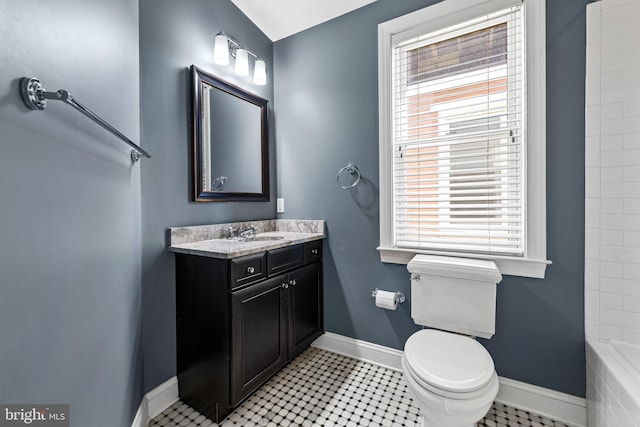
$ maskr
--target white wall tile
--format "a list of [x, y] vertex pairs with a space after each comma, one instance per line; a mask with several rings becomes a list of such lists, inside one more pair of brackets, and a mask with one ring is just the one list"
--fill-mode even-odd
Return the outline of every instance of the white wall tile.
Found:
[[[629, 312], [640, 313], [640, 297], [630, 296], [625, 295], [624, 297], [623, 295], [623, 310]], [[639, 323], [635, 326], [640, 329], [640, 323]]]
[[586, 320], [599, 320], [599, 315], [600, 293], [595, 290], [585, 290], [585, 314]]
[[600, 87], [600, 79], [599, 77], [601, 65], [601, 43], [594, 43], [586, 47], [586, 58], [587, 68], [590, 72], [594, 74], [598, 74], [598, 76], [592, 80], [586, 80], [587, 84], [596, 84], [599, 89]]
[[601, 19], [602, 25], [611, 25], [616, 24], [623, 20], [627, 19], [625, 8], [625, 3], [617, 6], [604, 8], [601, 12]]
[[[640, 149], [640, 133], [631, 133], [623, 136], [623, 147], [621, 148], [628, 150], [633, 150]], [[640, 76], [640, 74], [637, 75]]]
[[[640, 198], [625, 198], [623, 203], [624, 207], [624, 214], [640, 214]], [[627, 185], [629, 189], [633, 190], [634, 188], [638, 190], [634, 193], [632, 190], [628, 195], [637, 197], [640, 196], [640, 184], [636, 183], [631, 183]]]
[[600, 241], [601, 245], [608, 246], [624, 246], [624, 232], [619, 230], [601, 230], [600, 235]]
[[[636, 313], [600, 308], [600, 320], [601, 324], [606, 324], [612, 326], [626, 327], [631, 328], [635, 328], [640, 322], [640, 313]], [[601, 332], [601, 338], [602, 336], [602, 329]]]
[[640, 296], [640, 281], [627, 280], [618, 278], [601, 277], [600, 284], [600, 291], [610, 293], [615, 293], [623, 295]]
[[635, 0], [603, 0], [600, 5], [601, 6], [601, 10], [604, 10], [608, 8], [616, 7], [620, 5], [625, 5]]
[[640, 71], [640, 67], [629, 67], [624, 70], [624, 83], [625, 87], [635, 87], [640, 86], [640, 81], [638, 80], [638, 76]]
[[604, 168], [600, 168], [600, 182], [621, 182], [624, 178], [624, 168], [627, 166], [611, 166]]
[[[609, 135], [631, 133], [640, 132], [640, 121], [633, 117], [623, 117], [621, 118], [616, 118], [612, 119], [602, 120], [600, 127], [602, 135]], [[596, 106], [590, 106], [586, 108], [597, 110]], [[590, 136], [594, 134], [586, 134]]]
[[618, 263], [602, 261], [600, 263], [600, 274], [602, 278], [624, 278], [624, 263]]
[[627, 17], [628, 18], [637, 20], [640, 19], [640, 2], [636, 1], [631, 1], [625, 4], [625, 13]]
[[586, 168], [585, 175], [585, 195], [587, 198], [600, 197], [600, 167], [590, 167]]
[[[629, 117], [636, 116], [640, 115], [640, 100], [634, 99], [632, 100], [628, 100], [624, 102], [623, 111], [624, 116]], [[616, 109], [615, 113], [616, 113], [620, 112]]]
[[589, 341], [596, 342], [600, 341], [599, 332], [599, 322], [596, 320], [585, 320], [585, 339]]
[[[636, 165], [640, 164], [640, 150], [626, 150], [608, 151], [604, 151], [604, 139], [602, 142], [603, 151], [602, 149], [601, 167], [616, 166], [629, 166]], [[640, 120], [637, 121], [640, 123]]]
[[[624, 214], [624, 198], [601, 198], [600, 201], [600, 214]], [[601, 193], [601, 196], [604, 197], [606, 193]], [[606, 189], [601, 186], [602, 190]], [[610, 167], [605, 169], [611, 169]]]
[[[640, 264], [632, 263], [625, 263], [623, 269], [623, 278], [627, 280], [640, 280]], [[636, 260], [636, 262], [640, 262], [640, 260]]]
[[585, 154], [585, 164], [587, 167], [592, 166], [600, 166], [600, 135], [596, 136], [586, 137]]
[[[587, 52], [585, 126], [585, 334], [587, 340], [603, 341], [620, 340], [640, 344], [640, 0], [603, 0], [587, 7]], [[636, 414], [624, 399], [624, 385], [609, 368], [605, 368], [606, 357], [593, 350], [588, 360], [587, 399], [591, 427], [630, 425], [640, 427], [640, 411]]]
[[586, 198], [585, 201], [585, 228], [600, 228], [600, 198]]
[[[604, 72], [601, 73], [601, 88], [604, 89], [619, 87], [624, 87], [624, 69], [614, 71]], [[602, 44], [602, 54], [605, 55], [607, 50], [616, 50], [611, 54], [616, 54], [621, 53], [623, 48], [622, 45], [623, 40], [613, 40]], [[602, 105], [603, 109], [609, 105]], [[623, 108], [621, 108], [621, 112], [624, 112]]]
[[590, 259], [596, 259], [601, 257], [600, 233], [600, 229], [585, 229], [585, 258]]
[[619, 294], [599, 293], [600, 298], [600, 302], [599, 307], [616, 310], [623, 310], [623, 306], [624, 296]]
[[625, 117], [625, 108], [626, 102], [616, 102], [618, 103], [605, 104], [601, 106], [600, 112], [602, 120], [610, 120]]
[[[623, 172], [622, 179], [626, 182], [639, 182], [640, 180], [640, 165], [636, 165], [634, 166], [624, 166], [623, 168]], [[636, 184], [638, 185], [640, 186], [640, 184]], [[640, 191], [640, 187], [637, 188], [639, 188]]]
[[640, 328], [638, 329], [624, 328], [623, 331], [623, 341], [637, 345], [640, 345]]
[[600, 273], [600, 261], [597, 259], [585, 259], [585, 288], [588, 290], [599, 290]]
[[640, 219], [638, 215], [630, 215], [608, 214], [601, 214], [601, 228], [607, 230], [639, 231], [640, 231]]
[[620, 150], [624, 149], [625, 134], [617, 134], [615, 135], [604, 135], [600, 137], [601, 151], [613, 151]]
[[599, 335], [601, 342], [607, 342], [611, 340], [616, 340], [620, 341], [623, 337], [623, 328], [619, 326], [615, 326], [601, 323], [600, 322]]
[[601, 111], [602, 107], [599, 105], [587, 105], [585, 108], [585, 134], [587, 137], [592, 136], [600, 136], [601, 132]]
[[601, 198], [620, 198], [633, 197], [633, 195], [638, 196], [640, 188], [636, 182], [625, 182], [607, 183], [603, 182], [601, 185]]
[[623, 231], [623, 238], [624, 246], [629, 247], [640, 247], [640, 233], [639, 231], [635, 231], [625, 230], [627, 231]]
[[631, 248], [615, 246], [600, 246], [600, 254], [601, 260], [605, 261], [616, 262], [637, 262], [637, 260], [640, 260], [640, 248]]

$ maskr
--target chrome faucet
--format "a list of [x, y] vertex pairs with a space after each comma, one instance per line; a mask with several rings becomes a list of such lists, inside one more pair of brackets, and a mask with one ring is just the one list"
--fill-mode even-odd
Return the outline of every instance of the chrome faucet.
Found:
[[238, 230], [236, 229], [232, 226], [229, 226], [225, 228], [226, 233], [227, 231], [227, 236], [226, 238], [230, 240], [236, 238]]
[[256, 237], [257, 230], [255, 226], [251, 225], [245, 229], [239, 230], [238, 235], [239, 238], [244, 240], [248, 240], [252, 239]]

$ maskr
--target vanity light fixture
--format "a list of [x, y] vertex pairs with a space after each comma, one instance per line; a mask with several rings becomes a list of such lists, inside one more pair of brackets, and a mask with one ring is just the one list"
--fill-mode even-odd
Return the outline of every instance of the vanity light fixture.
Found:
[[249, 55], [255, 59], [253, 80], [256, 85], [266, 85], [267, 81], [266, 74], [266, 65], [265, 61], [244, 47], [240, 45], [237, 41], [220, 31], [215, 37], [214, 52], [214, 63], [221, 65], [228, 65], [230, 56], [235, 59], [234, 69], [236, 74], [240, 76], [245, 76], [249, 75]]

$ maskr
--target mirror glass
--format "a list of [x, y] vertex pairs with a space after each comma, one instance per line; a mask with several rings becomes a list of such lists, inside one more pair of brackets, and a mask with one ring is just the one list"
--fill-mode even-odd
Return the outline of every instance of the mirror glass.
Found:
[[192, 65], [193, 84], [194, 134], [194, 157], [195, 201], [269, 200], [268, 167], [268, 101], [212, 76]]

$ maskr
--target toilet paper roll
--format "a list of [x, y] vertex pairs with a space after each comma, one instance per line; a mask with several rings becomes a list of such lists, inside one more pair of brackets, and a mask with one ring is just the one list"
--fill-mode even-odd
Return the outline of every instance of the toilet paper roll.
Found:
[[395, 292], [384, 291], [382, 290], [377, 290], [375, 298], [375, 302], [376, 306], [385, 309], [396, 310], [397, 304], [395, 297]]

